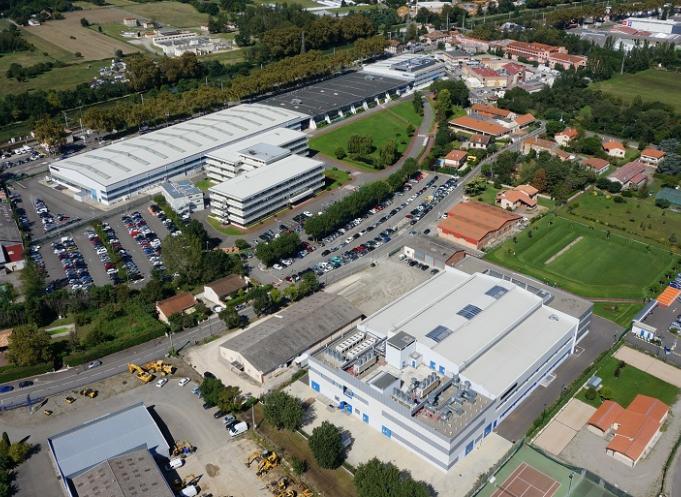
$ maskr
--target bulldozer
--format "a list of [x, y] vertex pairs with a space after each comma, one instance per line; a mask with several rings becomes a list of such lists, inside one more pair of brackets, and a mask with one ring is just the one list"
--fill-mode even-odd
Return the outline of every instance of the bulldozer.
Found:
[[79, 394], [86, 397], [90, 398], [94, 398], [98, 395], [98, 391], [93, 389], [87, 388], [79, 391]]
[[132, 363], [128, 363], [128, 371], [131, 373], [135, 373], [136, 377], [145, 384], [150, 382], [154, 379], [154, 375], [137, 365]]
[[145, 364], [142, 368], [152, 373], [157, 373], [163, 376], [175, 374], [174, 373], [176, 369], [173, 365], [166, 363], [161, 360], [157, 360], [155, 361], [151, 361]]
[[257, 476], [261, 476], [267, 474], [268, 472], [279, 464], [279, 457], [276, 452], [270, 452], [267, 456], [263, 457], [261, 461], [259, 462], [258, 467], [256, 474]]
[[64, 400], [66, 404], [71, 404], [75, 402], [76, 400], [77, 399], [71, 396], [66, 396]]

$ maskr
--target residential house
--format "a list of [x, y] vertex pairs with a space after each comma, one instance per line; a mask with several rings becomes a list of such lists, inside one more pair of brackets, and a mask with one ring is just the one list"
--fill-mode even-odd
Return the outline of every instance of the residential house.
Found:
[[586, 68], [588, 60], [588, 57], [579, 55], [573, 55], [565, 53], [551, 53], [548, 58], [547, 65], [552, 68], [559, 66], [566, 70], [571, 68], [578, 69]]
[[642, 151], [639, 160], [647, 164], [657, 166], [664, 157], [665, 156], [665, 152], [661, 150], [649, 147]]
[[509, 123], [515, 120], [518, 116], [517, 114], [509, 110], [490, 105], [479, 103], [477, 103], [472, 105], [469, 111], [469, 115], [476, 115], [484, 118], [499, 119]]
[[607, 160], [595, 157], [588, 157], [582, 160], [582, 165], [591, 170], [597, 174], [602, 174], [608, 171], [610, 164]]
[[560, 149], [557, 143], [552, 141], [538, 138], [529, 138], [523, 142], [522, 149], [522, 153], [527, 154], [534, 150], [537, 153], [546, 152], [553, 156], [557, 157], [563, 161], [571, 160], [575, 159], [575, 155]]
[[391, 39], [386, 43], [385, 52], [392, 55], [396, 55], [402, 53], [404, 49], [404, 45], [397, 39]]
[[496, 196], [496, 200], [500, 207], [504, 209], [513, 211], [522, 206], [530, 208], [536, 207], [538, 190], [531, 185], [526, 184], [524, 185], [520, 185], [512, 189], [499, 192]]
[[491, 141], [491, 137], [486, 135], [476, 134], [469, 138], [468, 142], [468, 149], [479, 149], [486, 150], [489, 146]]
[[610, 180], [621, 184], [623, 189], [637, 189], [644, 185], [647, 182], [646, 165], [637, 160], [628, 163], [618, 169], [608, 176]]
[[169, 320], [171, 316], [180, 313], [189, 313], [193, 312], [196, 302], [194, 296], [188, 292], [184, 292], [156, 303], [156, 310], [158, 314], [159, 320], [167, 324], [171, 323]]
[[602, 146], [605, 152], [611, 157], [620, 158], [624, 158], [626, 153], [626, 149], [624, 145], [620, 141], [614, 140], [609, 140], [604, 142]]
[[469, 67], [467, 65], [465, 71], [469, 77], [476, 79], [480, 83], [482, 87], [491, 88], [502, 88], [506, 86], [507, 81], [507, 77], [488, 67]]
[[215, 304], [221, 304], [240, 290], [248, 286], [248, 280], [242, 276], [233, 274], [219, 279], [204, 285], [204, 297]]
[[514, 41], [508, 44], [507, 44], [504, 50], [505, 54], [515, 60], [519, 58], [523, 58], [531, 61], [535, 61], [541, 64], [545, 64], [548, 62], [551, 55], [560, 53], [564, 54], [568, 53], [566, 48], [561, 46], [555, 46], [539, 43], [530, 43], [519, 41]]
[[451, 150], [445, 157], [442, 162], [443, 166], [448, 167], [452, 167], [458, 169], [466, 165], [467, 152], [463, 150]]
[[567, 147], [571, 141], [577, 138], [578, 134], [577, 129], [573, 128], [567, 128], [562, 131], [555, 134], [554, 139], [560, 146]]
[[505, 85], [509, 88], [512, 88], [525, 81], [525, 78], [527, 70], [525, 66], [518, 64], [514, 62], [505, 63], [501, 68], [502, 73], [506, 75], [507, 80]]

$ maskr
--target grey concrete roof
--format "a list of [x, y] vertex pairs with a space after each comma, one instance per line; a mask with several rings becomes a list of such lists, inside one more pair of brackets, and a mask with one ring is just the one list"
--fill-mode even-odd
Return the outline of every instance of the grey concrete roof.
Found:
[[106, 460], [73, 478], [71, 484], [78, 497], [175, 497], [154, 459], [144, 446], [115, 457]]
[[360, 318], [362, 314], [344, 298], [323, 292], [320, 292], [306, 298], [235, 337], [225, 342], [220, 346], [239, 353], [255, 368], [264, 374], [269, 373]]
[[22, 241], [20, 231], [12, 215], [11, 207], [9, 203], [4, 201], [0, 201], [0, 243], [6, 244], [9, 243], [21, 243]]
[[272, 106], [294, 110], [319, 118], [329, 113], [348, 108], [353, 104], [358, 104], [364, 101], [405, 86], [407, 82], [399, 79], [369, 74], [361, 72], [350, 72], [321, 82], [264, 99], [260, 103]]
[[148, 410], [142, 402], [103, 416], [48, 438], [48, 443], [59, 468], [64, 477], [69, 478], [101, 462], [144, 445], [152, 452], [164, 457], [169, 456], [169, 446]]

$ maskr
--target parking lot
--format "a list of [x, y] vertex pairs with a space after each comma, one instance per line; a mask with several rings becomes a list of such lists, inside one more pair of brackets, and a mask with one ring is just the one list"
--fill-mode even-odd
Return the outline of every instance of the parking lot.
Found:
[[[204, 410], [200, 399], [192, 394], [192, 386], [201, 380], [189, 369], [180, 365], [180, 369], [164, 387], [158, 388], [152, 383], [145, 385], [138, 383], [134, 376], [125, 373], [93, 385], [100, 393], [94, 400], [71, 393], [77, 400], [70, 405], [64, 404], [64, 396], [53, 397], [44, 408], [53, 410], [53, 414], [47, 418], [40, 409], [31, 415], [24, 409], [1, 413], [0, 418], [3, 426], [12, 440], [28, 437], [28, 443], [38, 444], [38, 450], [17, 472], [16, 484], [18, 497], [63, 497], [49, 453], [47, 438], [95, 418], [141, 401], [151, 410], [171, 446], [176, 441], [187, 441], [197, 448], [196, 452], [188, 457], [185, 466], [178, 470], [178, 475], [183, 478], [194, 473], [199, 479], [199, 485], [203, 493], [211, 493], [215, 496], [228, 495], [236, 497], [264, 497], [272, 495], [264, 487], [263, 482], [256, 477], [254, 471], [245, 471], [244, 460], [258, 446], [246, 435], [233, 439], [229, 437], [221, 419], [213, 419], [214, 409]], [[183, 387], [177, 386], [181, 375], [190, 376], [194, 381]]]

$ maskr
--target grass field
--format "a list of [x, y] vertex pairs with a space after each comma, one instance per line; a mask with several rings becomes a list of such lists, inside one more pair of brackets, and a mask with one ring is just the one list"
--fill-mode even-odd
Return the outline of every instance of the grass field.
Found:
[[222, 63], [231, 64], [244, 61], [245, 59], [245, 54], [243, 49], [237, 48], [229, 51], [202, 56], [199, 58], [203, 61], [217, 60]]
[[326, 186], [326, 190], [331, 190], [339, 187], [343, 185], [351, 180], [351, 175], [346, 171], [333, 167], [325, 170]]
[[207, 191], [210, 187], [216, 184], [215, 182], [207, 178], [205, 178], [196, 182], [195, 185], [198, 188], [203, 191]]
[[625, 328], [629, 327], [633, 318], [642, 307], [643, 303], [602, 302], [595, 302], [593, 310], [594, 314], [614, 322]]
[[[375, 150], [369, 155], [374, 159], [378, 159], [378, 149], [380, 145], [392, 139], [396, 141], [398, 150], [401, 155], [404, 151], [410, 139], [407, 135], [406, 128], [410, 124], [417, 129], [422, 119], [414, 110], [411, 101], [405, 101], [385, 109], [360, 118], [315, 137], [310, 140], [310, 147], [330, 157], [335, 157], [335, 150], [339, 147], [346, 148], [349, 138], [354, 135], [368, 136], [372, 137]], [[345, 157], [344, 162], [363, 168], [372, 169], [370, 165]]]
[[[678, 395], [678, 388], [630, 365], [626, 364], [620, 370], [619, 377], [615, 377], [615, 371], [618, 367], [620, 360], [610, 356], [603, 360], [596, 373], [603, 381], [602, 386], [610, 391], [611, 399], [624, 407], [628, 406], [638, 393], [656, 398], [669, 405], [673, 405]], [[599, 396], [592, 400], [586, 399], [586, 390], [582, 389], [575, 397], [597, 408], [601, 402]]]
[[200, 13], [191, 5], [173, 1], [162, 1], [160, 2], [155, 2], [127, 5], [125, 6], [125, 10], [136, 15], [157, 21], [163, 24], [178, 27], [196, 27], [208, 22], [208, 15]]
[[[523, 463], [527, 464], [548, 476], [560, 484], [551, 497], [616, 497], [596, 483], [586, 479], [580, 474], [554, 460], [547, 457], [528, 445], [523, 445], [516, 453], [496, 474], [493, 482], [488, 481], [485, 487], [474, 497], [491, 497], [513, 472]], [[572, 485], [570, 485], [570, 478], [571, 474], [573, 478]]]
[[662, 249], [644, 244], [617, 234], [608, 235], [606, 231], [582, 225], [550, 214], [534, 224], [515, 238], [504, 243], [487, 255], [489, 260], [535, 277], [547, 283], [586, 297], [639, 299], [646, 296], [649, 286], [657, 282], [672, 265], [674, 258]]
[[640, 96], [644, 101], [649, 100], [659, 101], [673, 106], [677, 112], [681, 112], [681, 91], [679, 91], [679, 81], [681, 74], [652, 69], [632, 74], [617, 75], [608, 80], [596, 83], [594, 87], [611, 95], [621, 98], [626, 101], [632, 101], [636, 96]]

